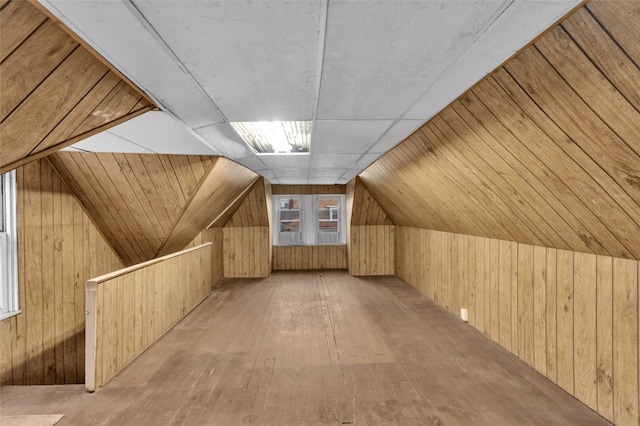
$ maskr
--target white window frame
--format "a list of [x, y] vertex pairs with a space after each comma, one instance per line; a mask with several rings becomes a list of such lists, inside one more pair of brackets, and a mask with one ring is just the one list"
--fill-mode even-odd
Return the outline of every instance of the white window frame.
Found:
[[2, 218], [3, 222], [0, 227], [0, 320], [19, 314], [18, 283], [17, 246], [17, 220], [16, 206], [17, 202], [16, 181], [16, 175], [15, 171], [11, 171], [0, 176], [0, 185], [2, 185], [2, 205], [3, 213]]
[[[273, 243], [275, 246], [316, 245], [346, 245], [345, 198], [343, 194], [330, 194], [316, 195], [306, 194], [304, 195], [273, 195], [273, 202], [274, 209], [273, 216]], [[290, 199], [299, 197], [301, 206], [300, 211], [300, 236], [299, 241], [292, 242], [292, 238], [280, 238], [280, 201], [283, 199]], [[328, 221], [337, 221], [339, 224], [337, 241], [329, 242], [321, 242], [319, 235], [319, 214], [317, 206], [320, 199], [337, 199], [339, 200], [339, 205], [336, 211], [336, 217], [331, 212], [331, 217]]]

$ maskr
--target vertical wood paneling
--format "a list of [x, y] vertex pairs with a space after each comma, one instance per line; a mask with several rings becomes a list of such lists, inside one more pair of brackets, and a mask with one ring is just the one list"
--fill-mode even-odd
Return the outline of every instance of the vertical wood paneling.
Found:
[[[638, 417], [638, 286], [639, 262], [630, 260], [521, 244], [479, 237], [468, 237], [424, 229], [396, 226], [396, 275], [455, 314], [451, 306], [465, 306], [465, 291], [452, 292], [453, 280], [458, 275], [458, 283], [464, 282], [465, 272], [469, 283], [469, 324], [508, 349], [565, 390], [615, 424], [636, 424]], [[459, 261], [466, 255], [470, 257], [467, 250], [474, 250], [474, 261]], [[475, 292], [475, 303], [470, 302]]]
[[557, 279], [557, 351], [558, 385], [573, 395], [575, 394], [574, 389], [574, 261], [573, 257], [574, 253], [566, 250], [557, 250], [557, 263], [556, 267]]
[[273, 266], [274, 270], [310, 270], [333, 269], [347, 269], [347, 254], [346, 245], [331, 246], [330, 244], [323, 246], [273, 246], [274, 261]]
[[596, 357], [597, 367], [597, 412], [609, 421], [613, 421], [613, 351], [613, 258], [597, 255], [597, 293], [596, 297], [597, 303]]
[[[147, 347], [174, 325], [203, 300], [211, 292], [211, 243], [206, 244], [185, 250], [181, 252], [92, 279], [87, 282], [87, 300], [92, 302], [87, 305], [87, 373], [86, 390], [93, 391], [108, 381]], [[154, 292], [144, 294], [144, 290], [149, 284], [149, 276], [153, 277]], [[147, 330], [149, 317], [153, 317], [155, 321], [152, 332]], [[146, 346], [141, 344], [144, 338], [147, 342]], [[153, 310], [148, 309], [153, 305]]]
[[253, 185], [251, 189], [223, 228], [224, 276], [230, 278], [264, 278], [269, 276], [271, 271], [271, 246], [269, 214], [270, 203], [267, 203], [267, 198], [272, 198], [269, 193], [270, 185], [263, 178], [259, 178]]
[[84, 332], [85, 318], [84, 281], [96, 275], [122, 268], [122, 263], [83, 211], [70, 191], [45, 160], [38, 160], [17, 169], [18, 189], [19, 289], [21, 314], [2, 321], [0, 331], [1, 352], [0, 383], [4, 385], [37, 384], [61, 384], [82, 383], [84, 376], [84, 340], [80, 335]]
[[613, 361], [613, 377], [614, 411], [613, 422], [617, 424], [632, 424], [638, 421], [638, 262], [620, 259], [613, 259], [613, 343], [615, 347]]
[[574, 322], [575, 397], [597, 412], [596, 359], [597, 343], [596, 339], [597, 291], [596, 255], [582, 253], [574, 253], [574, 318], [581, 319]]
[[330, 194], [345, 194], [346, 190], [346, 185], [282, 185], [278, 184], [272, 186], [271, 190], [273, 195], [303, 195], [310, 194], [315, 195]]

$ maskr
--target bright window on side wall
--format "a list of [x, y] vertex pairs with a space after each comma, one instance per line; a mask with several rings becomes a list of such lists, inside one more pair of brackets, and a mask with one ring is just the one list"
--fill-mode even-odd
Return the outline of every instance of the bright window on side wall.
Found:
[[7, 318], [20, 313], [18, 303], [17, 251], [16, 197], [16, 180], [15, 171], [11, 171], [0, 176], [0, 200], [1, 204], [0, 215], [0, 283], [1, 287], [0, 292], [0, 320]]
[[274, 195], [274, 245], [336, 245], [345, 244], [344, 201], [344, 195], [338, 194], [334, 195]]

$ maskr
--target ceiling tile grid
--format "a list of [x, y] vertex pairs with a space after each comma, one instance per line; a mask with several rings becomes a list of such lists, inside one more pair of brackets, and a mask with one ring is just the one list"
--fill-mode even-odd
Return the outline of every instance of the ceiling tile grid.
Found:
[[[334, 0], [268, 1], [235, 0], [199, 2], [110, 1], [104, 0], [71, 2], [63, 0], [40, 0], [46, 7], [154, 99], [171, 118], [179, 121], [195, 139], [195, 143], [168, 141], [162, 148], [180, 153], [219, 153], [257, 172], [273, 183], [324, 183], [333, 178], [335, 183], [356, 175], [487, 74], [579, 4], [579, 0], [538, 1], [474, 0], [459, 2], [440, 0], [401, 2], [386, 0], [374, 2]], [[311, 153], [306, 160], [274, 156], [257, 156], [229, 125], [231, 121], [314, 120]], [[155, 151], [154, 146], [134, 141], [144, 151]], [[149, 123], [133, 121], [144, 132]], [[126, 149], [119, 141], [112, 149]]]

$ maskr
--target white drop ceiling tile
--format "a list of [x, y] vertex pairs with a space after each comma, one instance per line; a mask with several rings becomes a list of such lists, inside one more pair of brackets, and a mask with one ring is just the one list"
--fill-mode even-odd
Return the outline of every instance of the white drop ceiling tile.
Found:
[[355, 162], [359, 159], [360, 155], [358, 154], [311, 154], [311, 168], [318, 169], [343, 168], [349, 168]]
[[307, 184], [308, 180], [307, 172], [301, 174], [300, 171], [292, 170], [272, 170], [275, 175], [277, 180], [282, 184]]
[[319, 41], [320, 5], [318, 1], [253, 1], [249, 0], [188, 2], [188, 7], [182, 2], [136, 1], [135, 5], [231, 121], [310, 120], [313, 114], [318, 50]]
[[108, 131], [105, 131], [89, 137], [71, 146], [72, 147], [83, 151], [94, 152], [106, 152], [129, 153], [136, 153], [149, 154], [154, 152], [120, 137]]
[[195, 132], [205, 140], [206, 142], [223, 155], [234, 160], [247, 157], [253, 155], [253, 152], [228, 123], [222, 123], [195, 129]]
[[235, 160], [240, 164], [254, 171], [258, 171], [267, 169], [266, 165], [261, 161], [259, 157], [254, 154], [247, 157]]
[[356, 169], [363, 170], [365, 169], [380, 157], [383, 154], [364, 154], [361, 159], [360, 159], [353, 165], [352, 169]]
[[184, 125], [163, 112], [159, 111], [151, 111], [112, 127], [108, 131], [124, 139], [146, 148], [150, 151], [163, 154], [214, 155], [218, 153], [193, 134], [191, 130]]
[[381, 154], [385, 153], [409, 136], [418, 128], [423, 124], [424, 120], [399, 120], [370, 148], [369, 153]]
[[260, 170], [256, 172], [265, 178], [265, 179], [270, 180], [274, 179], [276, 177], [274, 173], [271, 170], [267, 169], [263, 169], [265, 170]]
[[344, 168], [339, 169], [311, 169], [309, 172], [309, 179], [333, 179], [334, 181], [341, 177], [348, 169]]
[[296, 170], [301, 170], [304, 172], [304, 176], [306, 179], [306, 174], [311, 162], [311, 155], [298, 154], [296, 155], [261, 155], [260, 160], [270, 169], [274, 170], [276, 169], [293, 171]]
[[308, 184], [313, 185], [333, 185], [337, 184], [337, 180], [333, 178], [311, 178], [308, 180]]
[[320, 154], [360, 154], [368, 150], [371, 145], [383, 134], [392, 123], [391, 120], [322, 120], [318, 120], [315, 125], [311, 148], [313, 155]]
[[340, 179], [343, 180], [347, 179], [345, 180], [348, 182], [359, 174], [360, 174], [361, 170], [353, 169], [349, 169], [342, 175]]
[[529, 1], [513, 2], [493, 24], [453, 66], [436, 81], [425, 95], [406, 113], [405, 118], [428, 120], [447, 106], [486, 75], [490, 73], [576, 6], [581, 1], [577, 0], [567, 0], [551, 2]]
[[328, 13], [322, 81], [318, 111], [318, 119], [394, 119], [400, 117], [447, 65], [469, 45], [485, 25], [497, 16], [508, 1], [452, 1], [448, 0], [407, 2], [389, 1], [331, 1]]
[[[205, 92], [199, 88], [131, 10], [126, 2], [105, 0], [87, 1], [39, 0], [41, 3], [135, 84], [147, 92], [164, 107], [180, 118], [189, 126], [196, 127], [224, 121], [223, 116], [214, 104], [206, 96]], [[162, 2], [163, 7], [169, 2]]]

